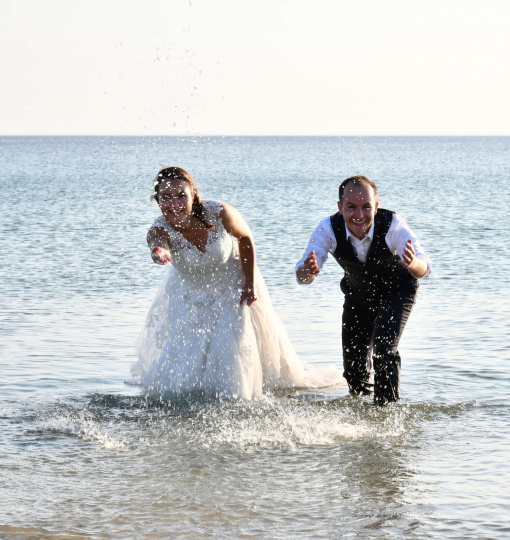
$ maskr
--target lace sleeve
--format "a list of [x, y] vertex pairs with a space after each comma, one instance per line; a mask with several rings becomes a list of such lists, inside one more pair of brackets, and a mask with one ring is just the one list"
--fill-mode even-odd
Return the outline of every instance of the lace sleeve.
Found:
[[162, 228], [166, 230], [169, 230], [169, 226], [162, 215], [161, 215], [155, 219], [152, 225], [154, 227], [158, 227]]

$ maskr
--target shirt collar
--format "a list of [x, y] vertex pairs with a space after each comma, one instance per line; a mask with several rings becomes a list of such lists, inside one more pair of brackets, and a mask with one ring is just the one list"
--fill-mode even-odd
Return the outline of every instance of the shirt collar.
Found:
[[362, 242], [369, 238], [371, 242], [373, 239], [375, 224], [375, 219], [374, 219], [369, 230], [368, 234], [362, 239], [361, 240], [357, 238], [351, 233], [346, 224], [345, 223], [346, 233], [346, 238], [349, 240], [353, 240], [358, 242]]

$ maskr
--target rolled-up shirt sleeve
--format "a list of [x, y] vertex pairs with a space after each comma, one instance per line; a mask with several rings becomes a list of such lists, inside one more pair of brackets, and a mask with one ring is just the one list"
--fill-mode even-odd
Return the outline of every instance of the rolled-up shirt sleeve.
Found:
[[[318, 266], [320, 270], [327, 259], [330, 252], [334, 252], [336, 248], [336, 241], [329, 217], [322, 219], [321, 221], [312, 234], [302, 258], [296, 263], [295, 272], [303, 264], [305, 259], [307, 258], [311, 251], [315, 251]], [[300, 284], [305, 284], [298, 280], [297, 275], [296, 276], [297, 282]]]
[[424, 260], [427, 264], [427, 271], [421, 279], [426, 278], [431, 274], [432, 268], [432, 262], [425, 252], [421, 245], [419, 240], [416, 235], [407, 224], [404, 218], [394, 213], [390, 228], [386, 236], [386, 242], [390, 250], [394, 253], [398, 254], [401, 259], [402, 258], [407, 241], [411, 239], [416, 256]]

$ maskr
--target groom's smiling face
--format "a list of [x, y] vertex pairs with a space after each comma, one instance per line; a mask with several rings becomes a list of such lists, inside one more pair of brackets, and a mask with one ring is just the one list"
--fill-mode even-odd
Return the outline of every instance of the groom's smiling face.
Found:
[[378, 204], [374, 189], [368, 184], [359, 185], [351, 182], [345, 186], [342, 201], [338, 202], [339, 212], [343, 217], [347, 227], [352, 234], [358, 239], [362, 239], [367, 235], [374, 220], [374, 217], [377, 212]]

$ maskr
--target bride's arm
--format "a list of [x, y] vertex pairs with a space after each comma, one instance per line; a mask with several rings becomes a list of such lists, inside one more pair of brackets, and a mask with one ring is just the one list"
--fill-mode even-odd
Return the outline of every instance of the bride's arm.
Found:
[[221, 203], [220, 217], [224, 226], [228, 233], [238, 239], [240, 258], [245, 282], [241, 297], [241, 303], [246, 299], [248, 307], [257, 300], [254, 281], [255, 267], [255, 248], [251, 232], [247, 224], [238, 211], [233, 207], [225, 203]]
[[164, 228], [152, 226], [147, 233], [147, 242], [151, 252], [151, 256], [154, 262], [158, 264], [166, 264], [171, 261], [171, 258], [169, 250], [169, 239], [168, 234]]

